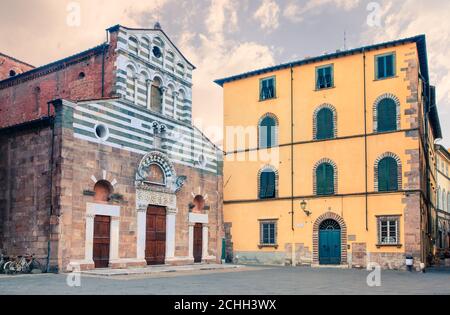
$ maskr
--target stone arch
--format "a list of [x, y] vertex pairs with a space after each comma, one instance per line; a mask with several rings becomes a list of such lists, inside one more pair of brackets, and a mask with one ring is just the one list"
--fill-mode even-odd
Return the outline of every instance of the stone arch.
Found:
[[[131, 35], [128, 39], [128, 49], [137, 55], [139, 54], [140, 44], [138, 37]], [[134, 47], [130, 44], [132, 43], [135, 43], [136, 45], [136, 47]]]
[[387, 157], [390, 157], [396, 160], [397, 163], [398, 189], [401, 190], [403, 189], [402, 176], [403, 176], [402, 171], [402, 163], [400, 157], [395, 154], [391, 152], [386, 152], [381, 155], [375, 160], [374, 165], [374, 188], [375, 192], [378, 192], [379, 188], [378, 177], [378, 166], [381, 160], [382, 160]]
[[136, 181], [140, 184], [149, 184], [146, 181], [148, 171], [150, 166], [155, 164], [161, 168], [164, 174], [165, 178], [165, 182], [166, 186], [171, 185], [176, 179], [176, 173], [175, 168], [173, 164], [167, 156], [161, 152], [157, 151], [153, 151], [144, 156], [139, 166], [136, 177]]
[[323, 109], [328, 109], [332, 111], [333, 115], [333, 138], [335, 138], [338, 136], [337, 125], [337, 112], [336, 108], [332, 105], [327, 103], [321, 105], [316, 108], [313, 114], [313, 136], [314, 140], [317, 140], [317, 133], [318, 129], [317, 122], [317, 116], [319, 112]]
[[275, 173], [275, 195], [276, 199], [279, 195], [278, 193], [279, 183], [279, 170], [275, 167], [271, 165], [265, 165], [265, 166], [261, 168], [258, 172], [257, 177], [257, 198], [258, 200], [260, 196], [261, 182], [261, 177], [262, 173], [270, 171]]
[[317, 177], [316, 179], [317, 168], [324, 163], [329, 163], [327, 164], [333, 165], [332, 166], [334, 170], [334, 193], [337, 194], [338, 192], [338, 171], [337, 164], [333, 161], [332, 160], [327, 158], [324, 158], [320, 160], [314, 165], [313, 172], [313, 194], [317, 196]]
[[277, 116], [275, 114], [271, 113], [266, 113], [259, 119], [258, 124], [258, 147], [261, 147], [261, 140], [260, 131], [260, 127], [264, 119], [269, 118], [273, 119], [275, 123], [275, 136], [274, 143], [271, 147], [275, 147], [279, 145], [279, 120]]
[[373, 106], [373, 114], [374, 132], [377, 133], [378, 131], [378, 109], [377, 109], [380, 102], [385, 99], [390, 99], [394, 101], [396, 105], [397, 126], [397, 130], [400, 130], [401, 126], [401, 104], [399, 98], [395, 95], [391, 93], [385, 93], [377, 98], [374, 103]]
[[110, 198], [113, 193], [114, 189], [112, 185], [109, 181], [105, 180], [99, 180], [94, 186], [94, 201], [97, 202], [102, 203], [106, 203], [110, 201]]
[[347, 249], [348, 251], [347, 242], [347, 227], [345, 222], [343, 218], [337, 214], [332, 212], [327, 212], [319, 217], [315, 222], [313, 228], [313, 264], [318, 266], [319, 262], [319, 234], [320, 226], [324, 221], [329, 220], [334, 220], [340, 225], [341, 229], [341, 264], [343, 265], [347, 264], [348, 256]]

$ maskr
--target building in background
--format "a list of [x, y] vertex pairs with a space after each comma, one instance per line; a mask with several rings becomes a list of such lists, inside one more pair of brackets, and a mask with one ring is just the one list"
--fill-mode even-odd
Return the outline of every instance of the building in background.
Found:
[[442, 256], [443, 253], [444, 257], [446, 251], [450, 256], [450, 169], [450, 154], [448, 150], [441, 145], [436, 145], [436, 151], [437, 157], [436, 161], [437, 173], [437, 210], [436, 243], [436, 247], [439, 252], [438, 254]]
[[[222, 154], [192, 123], [192, 72], [195, 68], [183, 55], [157, 23], [153, 29], [133, 29], [117, 25], [109, 29], [107, 42], [94, 48], [38, 68], [32, 68], [9, 57], [0, 67], [3, 80], [0, 85], [0, 248], [9, 255], [21, 255], [34, 253], [50, 267], [64, 271], [78, 265], [83, 269], [140, 266], [160, 264], [185, 264], [220, 261], [222, 240]], [[7, 77], [2, 74], [14, 70], [15, 74]]]
[[403, 268], [406, 255], [413, 255], [416, 266], [425, 261], [433, 248], [432, 221], [436, 197], [435, 139], [442, 138], [435, 98], [435, 88], [430, 86], [425, 35], [411, 38], [319, 56], [238, 75], [215, 81], [223, 87], [224, 97], [225, 147], [226, 155], [224, 166], [224, 214], [228, 259], [243, 263], [271, 264], [344, 265], [363, 267], [376, 262], [385, 268]]

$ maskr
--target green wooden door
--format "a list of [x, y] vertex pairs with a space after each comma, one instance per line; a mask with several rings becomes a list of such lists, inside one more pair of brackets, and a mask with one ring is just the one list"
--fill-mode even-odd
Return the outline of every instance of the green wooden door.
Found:
[[319, 261], [321, 265], [341, 265], [341, 229], [321, 229], [319, 233]]

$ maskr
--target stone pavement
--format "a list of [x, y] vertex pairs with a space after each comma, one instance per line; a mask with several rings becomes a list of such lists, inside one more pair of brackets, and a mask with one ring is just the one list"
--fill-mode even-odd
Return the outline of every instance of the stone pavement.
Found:
[[318, 295], [334, 294], [353, 295], [403, 295], [407, 294], [420, 295], [429, 294], [450, 295], [450, 270], [431, 270], [425, 274], [400, 271], [383, 271], [381, 275], [381, 287], [371, 287], [367, 285], [368, 270], [330, 269], [320, 269], [304, 267], [293, 268], [289, 267], [243, 267], [234, 269], [182, 272], [169, 272], [135, 276], [131, 275], [112, 277], [104, 276], [82, 275], [80, 286], [68, 286], [67, 281], [67, 275], [54, 275], [50, 274], [23, 276], [0, 276], [0, 291], [1, 295], [22, 294], [61, 295], [213, 295], [227, 296], [232, 295], [303, 295], [307, 294]]
[[236, 265], [206, 264], [194, 264], [196, 265], [176, 266], [150, 266], [143, 268], [115, 269], [99, 269], [88, 271], [84, 271], [80, 273], [83, 274], [93, 276], [112, 277], [121, 276], [144, 275], [155, 275], [167, 273], [186, 272], [213, 271], [223, 271], [228, 270], [230, 271], [234, 269], [243, 268], [243, 266]]

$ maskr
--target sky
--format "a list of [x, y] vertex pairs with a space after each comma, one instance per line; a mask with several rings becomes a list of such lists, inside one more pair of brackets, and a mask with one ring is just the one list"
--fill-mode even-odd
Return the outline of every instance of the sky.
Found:
[[440, 143], [450, 149], [450, 1], [445, 0], [275, 0], [38, 0], [0, 0], [0, 51], [37, 66], [43, 65], [95, 46], [105, 41], [106, 35], [105, 29], [116, 24], [132, 27], [150, 28], [159, 20], [164, 30], [190, 61], [198, 67], [194, 74], [193, 98], [194, 110], [194, 123], [218, 144], [222, 135], [222, 89], [213, 83], [215, 79], [277, 64], [335, 51], [339, 49], [350, 48], [422, 34], [427, 36], [431, 83], [437, 86], [438, 105], [444, 137]]

